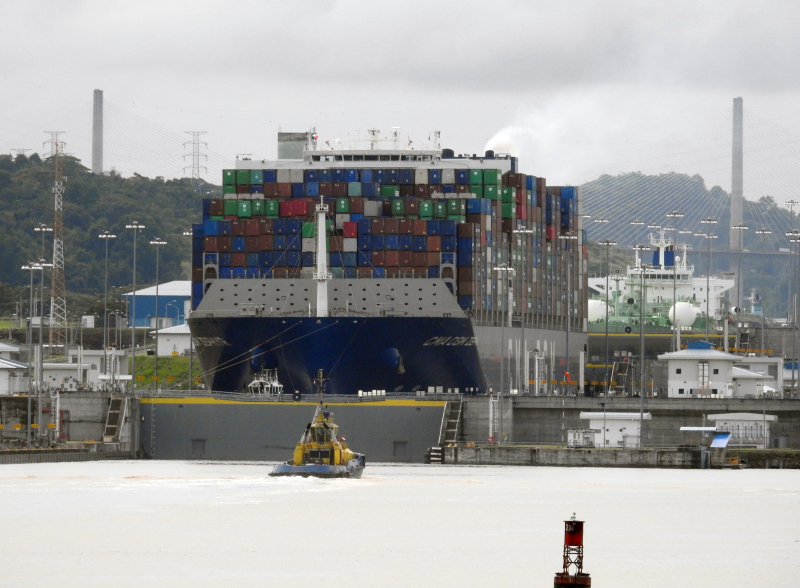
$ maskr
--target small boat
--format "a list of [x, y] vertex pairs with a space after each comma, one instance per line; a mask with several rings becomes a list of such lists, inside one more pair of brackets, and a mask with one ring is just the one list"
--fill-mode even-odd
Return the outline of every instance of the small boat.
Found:
[[322, 402], [316, 409], [313, 421], [308, 424], [294, 451], [294, 458], [283, 464], [276, 465], [269, 476], [291, 476], [333, 478], [360, 478], [365, 467], [365, 455], [355, 453], [348, 448], [345, 437], [338, 437], [338, 426], [333, 421], [333, 414], [323, 409]]

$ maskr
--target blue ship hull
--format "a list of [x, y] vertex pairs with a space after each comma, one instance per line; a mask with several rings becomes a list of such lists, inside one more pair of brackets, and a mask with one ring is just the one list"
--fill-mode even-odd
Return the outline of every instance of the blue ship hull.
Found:
[[277, 369], [279, 378], [287, 393], [311, 394], [316, 392], [314, 381], [320, 369], [324, 373], [326, 394], [355, 395], [360, 390], [410, 391], [425, 390], [432, 386], [468, 394], [483, 393], [487, 389], [471, 322], [468, 318], [396, 317], [340, 317], [224, 317], [192, 318], [188, 321], [197, 345], [199, 358], [207, 386], [216, 392], [241, 392], [260, 369]]

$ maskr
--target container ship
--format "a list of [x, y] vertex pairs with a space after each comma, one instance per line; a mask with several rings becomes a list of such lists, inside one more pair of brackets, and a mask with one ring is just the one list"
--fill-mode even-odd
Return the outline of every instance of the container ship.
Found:
[[[402, 148], [398, 132], [385, 141], [373, 130], [360, 145], [320, 147], [316, 133], [279, 133], [277, 161], [237, 159], [236, 168], [222, 171], [223, 197], [203, 200], [203, 222], [193, 225], [191, 329], [208, 390], [241, 394], [261, 372], [275, 373], [288, 393], [313, 394], [320, 380], [327, 395], [357, 395], [361, 393], [484, 394], [501, 390], [532, 392], [530, 381], [543, 387], [561, 382], [586, 348], [586, 248], [582, 229], [580, 188], [548, 185], [545, 179], [520, 172], [516, 157], [501, 154], [461, 155], [439, 147], [437, 134], [423, 149]], [[532, 375], [530, 355], [544, 357]]]
[[[487, 152], [478, 157], [440, 148], [437, 134], [424, 148], [409, 148], [395, 131], [387, 141], [371, 130], [365, 140], [345, 147], [319, 145], [315, 133], [279, 133], [277, 161], [239, 159], [235, 168], [223, 172], [221, 197], [203, 201], [203, 220], [193, 225], [192, 312], [188, 320], [208, 393], [183, 397], [156, 396], [142, 399], [141, 446], [148, 458], [282, 460], [299, 430], [306, 425], [309, 407], [322, 399], [348, 433], [348, 440], [375, 461], [422, 462], [427, 449], [458, 437], [461, 395], [546, 392], [577, 377], [566, 375], [586, 350], [586, 250], [581, 226], [581, 190], [568, 186], [548, 186], [544, 178], [521, 173], [515, 157]], [[283, 391], [279, 396], [263, 397], [264, 390]]]

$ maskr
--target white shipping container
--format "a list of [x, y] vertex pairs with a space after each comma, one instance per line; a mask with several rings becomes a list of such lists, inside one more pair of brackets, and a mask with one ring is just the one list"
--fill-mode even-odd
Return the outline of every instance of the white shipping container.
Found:
[[301, 269], [301, 278], [306, 279], [313, 279], [313, 275], [315, 270], [315, 268], [311, 267], [304, 267], [302, 268]]
[[303, 238], [301, 246], [302, 252], [316, 252], [316, 238]]
[[336, 229], [343, 230], [343, 224], [350, 221], [350, 214], [336, 214], [335, 218], [336, 222]]
[[429, 179], [428, 172], [428, 168], [415, 168], [414, 180], [415, 184], [427, 184]]
[[285, 169], [278, 169], [277, 172], [277, 179], [276, 177], [278, 183], [290, 183], [291, 179], [290, 172], [293, 170]]
[[455, 184], [455, 169], [442, 169], [442, 184]]
[[364, 204], [364, 217], [379, 217], [382, 207], [382, 202], [366, 201]]
[[357, 252], [358, 249], [357, 244], [357, 238], [343, 238], [343, 252]]
[[[429, 196], [433, 199], [437, 199], [446, 198], [448, 195], [441, 192], [434, 192]], [[454, 196], [451, 193], [450, 196]]]
[[290, 182], [295, 183], [304, 183], [304, 170], [300, 169], [289, 169]]

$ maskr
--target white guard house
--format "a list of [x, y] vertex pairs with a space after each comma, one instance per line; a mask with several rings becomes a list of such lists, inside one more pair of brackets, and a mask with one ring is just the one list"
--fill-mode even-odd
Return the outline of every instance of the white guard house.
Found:
[[[595, 447], [604, 447], [604, 437], [603, 430], [605, 422], [605, 447], [620, 447], [635, 448], [639, 446], [640, 424], [640, 413], [605, 412], [605, 420], [603, 412], [580, 412], [580, 419], [589, 420], [589, 428], [595, 431]], [[651, 413], [643, 413], [643, 420], [652, 420]]]
[[0, 395], [11, 395], [25, 393], [29, 390], [30, 385], [28, 365], [17, 361], [0, 357]]
[[[157, 352], [159, 356], [185, 355], [189, 355], [190, 347], [190, 330], [188, 324], [183, 324], [170, 327], [158, 331], [158, 348]], [[155, 336], [151, 332], [151, 336], [155, 341]]]
[[769, 446], [770, 434], [770, 424], [777, 421], [777, 416], [754, 413], [726, 413], [708, 415], [708, 420], [715, 423], [717, 432], [731, 432], [731, 438], [727, 447], [764, 449]]

